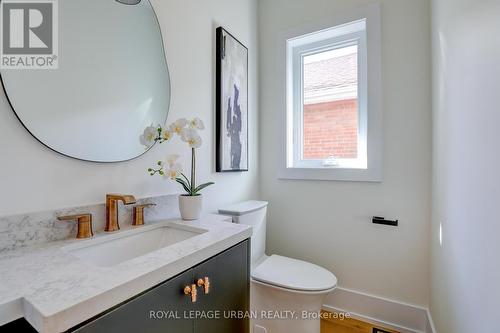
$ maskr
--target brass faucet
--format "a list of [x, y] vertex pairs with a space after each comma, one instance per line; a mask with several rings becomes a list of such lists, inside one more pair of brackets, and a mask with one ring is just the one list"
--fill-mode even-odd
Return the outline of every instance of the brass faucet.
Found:
[[119, 225], [118, 216], [118, 201], [122, 201], [126, 205], [135, 204], [136, 200], [133, 196], [129, 195], [111, 194], [106, 194], [106, 224], [105, 231], [108, 232], [118, 231], [120, 229]]

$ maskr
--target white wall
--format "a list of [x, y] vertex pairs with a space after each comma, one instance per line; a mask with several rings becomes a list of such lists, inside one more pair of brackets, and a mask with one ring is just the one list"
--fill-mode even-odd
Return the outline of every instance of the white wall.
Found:
[[[293, 181], [277, 180], [277, 171], [280, 153], [278, 129], [281, 109], [279, 97], [284, 86], [284, 78], [275, 73], [283, 60], [277, 56], [280, 46], [277, 37], [284, 32], [320, 20], [325, 19], [373, 2], [368, 0], [260, 0], [259, 5], [260, 24], [261, 102], [261, 191], [263, 198], [270, 201], [268, 236], [268, 251], [311, 261], [324, 266], [336, 274], [341, 286], [393, 299], [426, 306], [428, 302], [428, 259], [430, 207], [431, 132], [430, 61], [430, 13], [428, 0], [382, 0], [382, 35], [384, 108], [384, 181], [380, 183]], [[373, 214], [400, 219], [402, 225], [398, 228], [376, 226], [370, 223]]]
[[[257, 196], [258, 190], [258, 160], [257, 109], [258, 105], [257, 68], [257, 5], [255, 0], [213, 0], [209, 1], [187, 0], [151, 0], [158, 15], [164, 38], [172, 85], [172, 99], [168, 122], [181, 117], [198, 116], [204, 120], [208, 129], [203, 133], [204, 145], [199, 153], [198, 166], [200, 180], [214, 180], [217, 184], [204, 192], [208, 209], [215, 209], [218, 205]], [[188, 148], [177, 139], [173, 142], [158, 146], [142, 157], [133, 161], [116, 164], [98, 164], [79, 161], [61, 156], [38, 143], [22, 126], [12, 112], [3, 93], [0, 97], [0, 216], [21, 213], [91, 204], [103, 202], [105, 194], [111, 192], [131, 193], [139, 197], [181, 192], [179, 185], [148, 176], [145, 169], [172, 153], [184, 153], [184, 165], [188, 168]], [[215, 28], [222, 24], [250, 48], [250, 69], [249, 103], [250, 111], [250, 173], [214, 174], [214, 134]]]
[[[432, 0], [433, 20], [434, 106], [434, 145], [432, 251], [431, 311], [439, 333], [455, 333], [476, 332], [481, 333], [498, 332], [498, 318], [500, 306], [500, 267], [499, 263], [500, 243], [500, 156], [498, 148], [500, 140], [500, 112], [498, 104], [500, 81], [500, 3], [496, 0]], [[442, 228], [442, 237], [440, 242], [440, 224]]]

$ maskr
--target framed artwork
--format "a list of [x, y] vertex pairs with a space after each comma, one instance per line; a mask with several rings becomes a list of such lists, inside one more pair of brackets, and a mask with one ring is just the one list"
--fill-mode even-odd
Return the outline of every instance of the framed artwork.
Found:
[[227, 172], [248, 171], [248, 49], [228, 32], [221, 27], [216, 29], [216, 48], [217, 52], [216, 69], [217, 73], [216, 86], [216, 172]]

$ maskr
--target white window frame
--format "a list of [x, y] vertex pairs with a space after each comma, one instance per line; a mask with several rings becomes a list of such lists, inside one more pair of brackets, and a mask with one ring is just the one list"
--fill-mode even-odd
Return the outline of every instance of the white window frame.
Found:
[[[327, 180], [352, 181], [373, 181], [377, 182], [382, 180], [382, 125], [381, 54], [380, 9], [378, 4], [362, 8], [356, 11], [314, 26], [306, 27], [284, 34], [281, 38], [285, 48], [282, 54], [285, 59], [283, 68], [286, 80], [283, 127], [283, 152], [278, 175], [280, 179]], [[324, 166], [323, 160], [303, 160], [303, 108], [304, 104], [303, 87], [303, 57], [308, 55], [356, 44], [358, 48], [358, 159], [338, 159], [335, 166]]]
[[287, 166], [295, 168], [323, 168], [324, 160], [303, 160], [304, 124], [304, 80], [303, 73], [304, 65], [303, 61], [305, 56], [356, 45], [358, 49], [358, 145], [358, 159], [337, 159], [337, 165], [333, 168], [350, 168], [367, 169], [367, 151], [366, 147], [367, 137], [367, 70], [366, 25], [365, 19], [312, 34], [288, 40], [287, 45], [287, 60], [291, 71], [287, 89], [289, 96], [289, 105], [287, 105], [287, 119], [291, 120], [292, 131], [287, 133], [287, 145], [291, 148], [291, 152], [287, 158]]

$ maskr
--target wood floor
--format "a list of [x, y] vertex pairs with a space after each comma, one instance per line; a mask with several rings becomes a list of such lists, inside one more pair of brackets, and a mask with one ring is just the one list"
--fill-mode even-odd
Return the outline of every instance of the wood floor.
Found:
[[372, 325], [352, 318], [343, 317], [338, 314], [323, 311], [323, 318], [321, 322], [321, 333], [398, 333], [396, 331], [377, 326]]

